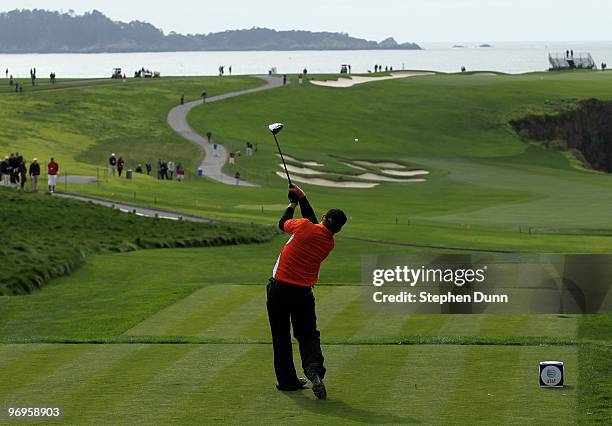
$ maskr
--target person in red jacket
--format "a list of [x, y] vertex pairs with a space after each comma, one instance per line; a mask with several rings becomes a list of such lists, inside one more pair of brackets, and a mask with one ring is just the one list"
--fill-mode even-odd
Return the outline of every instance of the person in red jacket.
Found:
[[[305, 386], [306, 380], [297, 377], [293, 361], [290, 328], [293, 327], [293, 333], [298, 342], [304, 373], [311, 382], [313, 391], [318, 399], [325, 399], [327, 394], [323, 381], [325, 374], [324, 359], [320, 344], [320, 334], [316, 327], [315, 300], [312, 289], [318, 280], [320, 265], [327, 257], [334, 247], [334, 234], [340, 232], [347, 219], [343, 211], [336, 209], [329, 210], [319, 222], [303, 191], [295, 185], [291, 185], [289, 189], [290, 203], [279, 222], [280, 230], [292, 235], [277, 260], [272, 277], [267, 284], [267, 308], [273, 343], [275, 373], [278, 381], [277, 388], [283, 391], [293, 391], [301, 389]], [[294, 212], [299, 203], [303, 219], [293, 219]]]
[[125, 161], [123, 159], [120, 155], [117, 161], [117, 166], [118, 176], [120, 177], [122, 176], [122, 172], [124, 168]]
[[49, 193], [54, 193], [55, 191], [56, 182], [57, 178], [57, 174], [59, 173], [59, 164], [53, 160], [55, 158], [51, 158], [49, 163], [48, 164], [48, 181]]

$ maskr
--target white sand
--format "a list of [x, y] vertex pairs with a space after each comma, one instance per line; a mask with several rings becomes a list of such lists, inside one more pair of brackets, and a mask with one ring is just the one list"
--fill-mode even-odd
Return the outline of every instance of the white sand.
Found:
[[346, 162], [339, 162], [342, 164], [357, 170], [363, 170], [361, 171], [368, 170], [363, 167], [359, 166]]
[[[307, 162], [300, 161], [290, 156], [286, 155], [284, 155], [285, 160], [288, 161], [303, 165], [303, 166], [314, 167], [321, 167], [325, 165], [314, 161], [305, 161]], [[282, 157], [278, 154], [274, 154], [278, 157], [280, 158]]]
[[[290, 173], [294, 173], [306, 175], [319, 175], [324, 174], [323, 172], [311, 169], [312, 168], [305, 168], [294, 166], [290, 164], [287, 164], [287, 168]], [[284, 167], [283, 164], [279, 164], [279, 167], [282, 168]]]
[[[307, 178], [299, 176], [292, 176], [292, 181], [314, 185], [319, 186], [328, 187], [343, 188], [366, 189], [373, 188], [380, 185], [376, 183], [356, 182], [346, 181], [340, 182], [319, 178]], [[280, 177], [286, 179], [286, 175], [282, 172], [275, 172]]]
[[378, 81], [382, 81], [403, 78], [411, 77], [435, 75], [435, 73], [427, 72], [399, 72], [397, 73], [393, 73], [389, 76], [374, 77], [356, 76], [352, 76], [349, 78], [339, 78], [336, 80], [329, 80], [321, 81], [313, 80], [309, 82], [315, 85], [328, 87], [343, 88], [351, 87], [355, 85]]
[[472, 75], [479, 76], [489, 76], [493, 77], [498, 75], [497, 74], [490, 72], [482, 72], [480, 73], [476, 73]]
[[401, 171], [397, 170], [393, 170], [381, 169], [382, 173], [394, 176], [399, 176], [406, 177], [417, 176], [428, 175], [429, 173], [428, 171], [422, 170]]
[[425, 182], [425, 179], [401, 179], [393, 178], [385, 176], [381, 176], [373, 173], [366, 173], [355, 177], [361, 179], [373, 181], [389, 182], [410, 183]]
[[405, 169], [406, 167], [400, 164], [389, 162], [382, 162], [378, 163], [366, 161], [354, 161], [353, 163], [365, 166], [369, 166], [374, 167], [390, 169]]

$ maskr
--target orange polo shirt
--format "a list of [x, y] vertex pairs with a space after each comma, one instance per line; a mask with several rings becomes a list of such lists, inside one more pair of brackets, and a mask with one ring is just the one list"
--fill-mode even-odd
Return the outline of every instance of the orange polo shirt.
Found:
[[284, 231], [292, 235], [282, 251], [274, 267], [273, 278], [280, 282], [307, 287], [314, 286], [318, 280], [320, 265], [334, 248], [335, 243], [333, 233], [322, 224], [315, 224], [307, 219], [293, 219], [285, 222]]

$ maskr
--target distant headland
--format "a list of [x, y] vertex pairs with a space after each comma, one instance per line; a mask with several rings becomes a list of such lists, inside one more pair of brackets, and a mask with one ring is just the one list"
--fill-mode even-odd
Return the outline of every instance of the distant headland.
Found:
[[166, 34], [160, 29], [147, 22], [135, 21], [127, 23], [112, 20], [97, 10], [80, 15], [36, 9], [34, 10], [16, 10], [0, 13], [0, 53], [91, 53], [201, 51], [256, 51], [307, 50], [422, 50], [417, 43], [398, 43], [391, 37], [379, 42], [352, 37], [345, 33], [298, 31], [277, 31], [273, 29], [257, 28], [238, 30], [230, 30], [216, 33], [185, 35], [172, 32]]

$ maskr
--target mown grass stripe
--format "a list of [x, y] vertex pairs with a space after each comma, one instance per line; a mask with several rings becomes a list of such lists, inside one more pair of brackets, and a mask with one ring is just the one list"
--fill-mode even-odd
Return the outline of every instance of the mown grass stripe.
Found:
[[[427, 418], [438, 419], [450, 396], [460, 386], [459, 379], [464, 368], [467, 347], [452, 347], [446, 348], [424, 345], [413, 347], [398, 347], [392, 351], [387, 352], [388, 357], [403, 357], [403, 365], [396, 372], [397, 376], [386, 392], [386, 401], [394, 401], [391, 406], [408, 407], [410, 414], [418, 418]], [[432, 364], [432, 359], [436, 360]]]
[[101, 371], [89, 380], [79, 393], [79, 405], [87, 409], [83, 412], [71, 414], [78, 418], [79, 423], [90, 423], [99, 424], [94, 420], [114, 412], [114, 408], [131, 395], [143, 388], [150, 379], [157, 375], [159, 371], [171, 365], [195, 348], [191, 345], [152, 345], [150, 346], [133, 346], [132, 350], [126, 356], [122, 357], [108, 369]]
[[251, 337], [244, 332], [254, 323], [262, 319], [266, 313], [266, 307], [265, 286], [256, 287], [252, 286], [239, 286], [240, 290], [242, 303], [238, 303], [232, 304], [230, 308], [226, 310], [224, 315], [220, 316], [218, 320], [200, 329], [196, 336], [213, 338], [218, 337]]
[[[321, 331], [324, 339], [336, 339], [341, 338], [346, 341], [350, 340], [354, 334], [367, 324], [368, 318], [361, 314], [361, 299], [359, 290], [357, 289], [350, 292], [343, 291], [341, 296], [336, 293], [334, 298], [329, 301], [335, 301], [333, 312], [325, 311], [326, 319], [319, 328]], [[336, 300], [339, 296], [340, 300]]]
[[[53, 345], [54, 358], [57, 353], [76, 353], [81, 350], [79, 354], [65, 363], [59, 366], [48, 374], [40, 377], [26, 386], [15, 390], [11, 394], [11, 398], [21, 401], [28, 401], [43, 404], [59, 404], [63, 406], [80, 397], [80, 391], [85, 383], [101, 371], [107, 371], [123, 357], [132, 352], [134, 348], [129, 345], [120, 346], [108, 345], [103, 346], [95, 345], [89, 345], [81, 347], [76, 347], [68, 345]], [[31, 368], [39, 368], [39, 365], [32, 365]], [[44, 394], [38, 391], [44, 389]]]
[[205, 325], [216, 321], [220, 312], [224, 312], [238, 298], [244, 297], [239, 286], [232, 285], [226, 286], [206, 286], [155, 314], [135, 327], [126, 334], [131, 336], [140, 335], [177, 335], [194, 336]]
[[[6, 372], [5, 377], [0, 382], [0, 400], [7, 402], [11, 395], [18, 390], [31, 384], [52, 373], [53, 371], [81, 355], [83, 351], [87, 350], [87, 346], [75, 346], [74, 350], [62, 352], [58, 354], [55, 345], [46, 345], [40, 350], [34, 350], [27, 353], [23, 356], [8, 363], [3, 366], [3, 372]], [[12, 403], [22, 403], [28, 401], [12, 401]]]
[[[233, 356], [221, 365], [207, 381], [203, 383], [192, 397], [182, 401], [175, 408], [173, 418], [174, 424], [191, 424], [198, 423], [197, 419], [203, 419], [210, 424], [227, 422], [227, 408], [231, 407], [232, 416], [231, 423], [240, 424], [240, 419], [255, 421], [261, 413], [261, 405], [251, 410], [246, 409], [247, 405], [272, 389], [276, 392], [272, 363], [272, 352], [271, 348], [255, 346], [239, 352], [237, 356]], [[264, 379], [253, 385], [252, 375], [261, 376], [263, 371], [264, 377], [269, 377], [269, 382]]]

